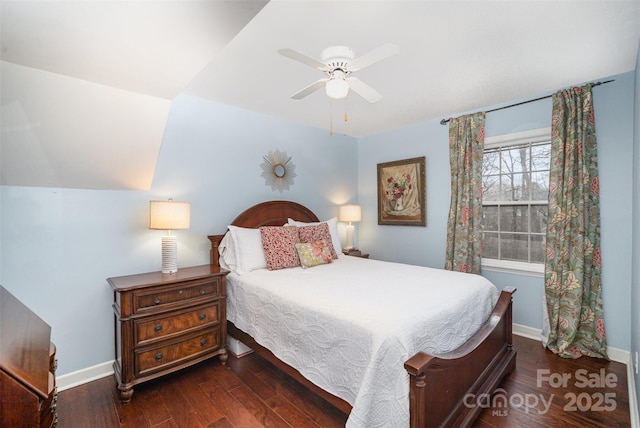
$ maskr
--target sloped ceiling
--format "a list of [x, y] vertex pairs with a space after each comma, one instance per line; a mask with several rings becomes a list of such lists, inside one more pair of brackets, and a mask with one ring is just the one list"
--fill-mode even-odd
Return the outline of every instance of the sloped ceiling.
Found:
[[0, 5], [1, 33], [1, 174], [1, 184], [101, 189], [150, 189], [171, 101], [265, 5], [266, 1], [2, 1]]
[[[149, 189], [171, 101], [180, 92], [322, 128], [358, 137], [559, 89], [567, 86], [633, 70], [640, 36], [640, 1], [332, 1], [310, 0], [234, 1], [0, 1], [2, 50], [1, 103], [2, 123], [1, 174], [2, 184], [97, 188]], [[323, 76], [319, 71], [276, 54], [279, 48], [291, 48], [317, 60], [327, 46], [346, 45], [354, 49], [357, 57], [384, 43], [395, 43], [401, 53], [356, 73], [358, 77], [382, 93], [384, 99], [372, 105], [353, 94], [331, 106], [322, 89], [297, 102], [290, 95]], [[350, 121], [341, 121], [345, 107]]]

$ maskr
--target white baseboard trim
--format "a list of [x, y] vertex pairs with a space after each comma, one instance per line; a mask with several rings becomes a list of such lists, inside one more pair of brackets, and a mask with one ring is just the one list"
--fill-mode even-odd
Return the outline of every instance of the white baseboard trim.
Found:
[[[627, 365], [627, 378], [629, 398], [630, 415], [631, 425], [632, 428], [640, 428], [640, 419], [638, 411], [638, 405], [636, 388], [635, 384], [634, 369], [631, 352], [616, 348], [608, 347], [606, 352], [611, 360]], [[539, 341], [541, 340], [541, 330], [514, 323], [513, 326], [513, 334]]]
[[541, 330], [519, 324], [513, 323], [512, 328], [513, 334], [514, 334], [534, 340], [541, 341]]
[[[513, 326], [513, 334], [514, 334], [531, 339], [541, 341], [541, 330], [534, 328], [514, 323]], [[628, 366], [631, 356], [630, 351], [623, 350], [618, 348], [607, 347], [607, 353], [609, 358], [613, 361], [618, 362], [624, 364]]]
[[56, 377], [56, 383], [59, 392], [108, 376], [113, 374], [113, 360], [106, 362], [73, 372]]

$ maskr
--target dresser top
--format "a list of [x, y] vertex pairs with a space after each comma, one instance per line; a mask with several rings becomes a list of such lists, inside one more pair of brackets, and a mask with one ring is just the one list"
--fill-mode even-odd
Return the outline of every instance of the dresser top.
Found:
[[119, 291], [126, 291], [139, 288], [161, 285], [168, 285], [173, 283], [215, 276], [225, 276], [230, 271], [211, 265], [196, 266], [178, 269], [177, 273], [169, 274], [164, 274], [160, 272], [153, 272], [108, 278], [107, 280], [114, 290]]

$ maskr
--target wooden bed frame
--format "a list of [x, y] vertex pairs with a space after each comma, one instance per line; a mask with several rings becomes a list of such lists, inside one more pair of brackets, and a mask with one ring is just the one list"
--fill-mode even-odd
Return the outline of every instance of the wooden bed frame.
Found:
[[[508, 287], [502, 291], [498, 301], [486, 323], [466, 342], [454, 351], [438, 355], [430, 355], [418, 352], [403, 364], [410, 376], [410, 423], [412, 428], [433, 427], [454, 427], [469, 426], [482, 410], [477, 400], [484, 394], [492, 394], [504, 377], [516, 367], [516, 353], [512, 345], [512, 296], [516, 289]], [[236, 226], [254, 228], [269, 225], [285, 225], [289, 218], [304, 222], [318, 222], [318, 218], [311, 210], [297, 203], [288, 201], [269, 201], [253, 206], [242, 213], [231, 223]], [[323, 390], [306, 379], [295, 369], [281, 361], [247, 334], [228, 321], [228, 333], [248, 346], [261, 356], [346, 414], [350, 413], [351, 407], [346, 401]], [[218, 246], [224, 235], [210, 235], [211, 247], [211, 264], [219, 266]]]

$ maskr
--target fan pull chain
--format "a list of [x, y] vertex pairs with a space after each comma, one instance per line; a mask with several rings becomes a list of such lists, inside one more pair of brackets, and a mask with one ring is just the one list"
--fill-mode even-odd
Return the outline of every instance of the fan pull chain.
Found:
[[347, 99], [345, 96], [344, 101], [344, 108], [345, 106], [344, 113], [344, 122], [346, 122], [348, 121], [347, 108]]

